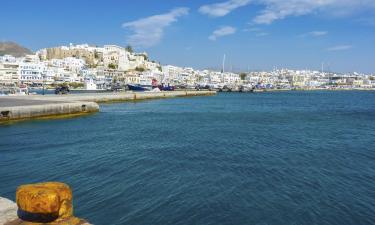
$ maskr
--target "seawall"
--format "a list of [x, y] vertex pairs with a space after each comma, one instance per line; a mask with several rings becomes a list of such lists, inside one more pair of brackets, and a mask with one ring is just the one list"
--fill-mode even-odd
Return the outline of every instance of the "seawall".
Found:
[[62, 103], [44, 104], [40, 104], [24, 106], [4, 107], [0, 107], [0, 121], [4, 121], [17, 120], [37, 118], [45, 117], [49, 117], [67, 115], [75, 115], [86, 114], [95, 112], [99, 111], [99, 105], [94, 102], [60, 102]]
[[15, 96], [0, 96], [0, 122], [12, 121], [46, 117], [50, 118], [62, 116], [67, 116], [82, 115], [97, 112], [101, 109], [97, 103], [135, 101], [140, 100], [157, 99], [179, 97], [201, 96], [216, 95], [216, 91], [174, 91], [172, 92], [128, 92], [106, 93], [79, 94], [69, 95], [37, 95]]

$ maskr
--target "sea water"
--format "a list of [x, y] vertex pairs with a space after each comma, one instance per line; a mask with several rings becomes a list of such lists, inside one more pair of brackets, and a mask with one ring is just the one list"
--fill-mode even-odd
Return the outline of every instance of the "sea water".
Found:
[[14, 200], [17, 186], [22, 184], [47, 181], [60, 181], [69, 184], [73, 188], [75, 214], [97, 225], [144, 224], [177, 225], [208, 224], [310, 225], [375, 224], [375, 92], [340, 91], [336, 92], [294, 92], [267, 93], [220, 93], [216, 96], [166, 99], [133, 103], [103, 104], [99, 113], [78, 118], [54, 120], [35, 120], [0, 126], [0, 196]]

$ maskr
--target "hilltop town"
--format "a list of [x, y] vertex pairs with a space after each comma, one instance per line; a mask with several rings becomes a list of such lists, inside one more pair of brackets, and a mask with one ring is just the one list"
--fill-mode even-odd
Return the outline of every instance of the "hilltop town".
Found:
[[30, 54], [20, 57], [9, 55], [0, 56], [0, 86], [23, 85], [31, 87], [54, 86], [64, 83], [68, 84], [72, 87], [90, 90], [104, 90], [109, 89], [115, 85], [119, 86], [129, 84], [151, 85], [153, 81], [185, 88], [196, 88], [237, 89], [245, 87], [252, 90], [305, 89], [370, 89], [375, 88], [375, 74], [348, 73], [344, 74], [323, 71], [281, 69], [270, 71], [236, 73], [224, 71], [224, 66], [222, 71], [204, 70], [197, 70], [190, 67], [181, 67], [170, 65], [162, 65], [155, 61], [150, 60], [147, 52], [135, 53], [131, 46], [123, 47], [115, 45], [93, 46], [87, 44], [75, 45], [71, 44], [67, 46], [62, 46], [38, 50], [35, 54]]

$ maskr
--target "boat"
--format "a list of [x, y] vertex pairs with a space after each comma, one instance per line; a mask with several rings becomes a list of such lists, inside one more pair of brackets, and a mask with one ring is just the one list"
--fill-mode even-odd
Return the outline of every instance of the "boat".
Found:
[[133, 84], [129, 84], [127, 85], [129, 90], [134, 91], [148, 91], [152, 90], [152, 86], [151, 85], [147, 85]]
[[253, 90], [252, 86], [248, 85], [241, 85], [239, 88], [239, 92], [253, 92]]
[[162, 91], [174, 91], [175, 89], [175, 87], [168, 84], [166, 87], [164, 84], [162, 84], [157, 87]]

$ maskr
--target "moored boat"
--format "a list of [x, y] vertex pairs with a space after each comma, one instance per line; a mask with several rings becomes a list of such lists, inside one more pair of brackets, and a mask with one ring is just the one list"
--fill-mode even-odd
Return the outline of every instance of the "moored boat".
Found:
[[174, 91], [175, 89], [175, 87], [168, 84], [166, 87], [164, 84], [162, 84], [157, 87], [162, 91]]
[[152, 86], [151, 85], [147, 85], [133, 84], [129, 84], [127, 85], [129, 89], [129, 90], [134, 91], [148, 91], [152, 90]]

